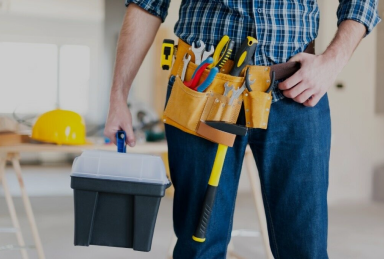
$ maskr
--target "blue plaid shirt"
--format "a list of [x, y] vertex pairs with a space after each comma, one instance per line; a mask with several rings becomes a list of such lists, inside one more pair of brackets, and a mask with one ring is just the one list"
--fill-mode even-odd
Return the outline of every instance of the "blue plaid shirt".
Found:
[[[223, 35], [227, 35], [236, 42], [233, 54], [247, 36], [252, 36], [258, 39], [257, 47], [254, 58], [254, 64], [261, 65], [269, 65], [286, 62], [291, 57], [305, 50], [306, 46], [317, 37], [319, 24], [319, 10], [316, 0], [302, 0], [298, 1], [278, 0], [255, 0], [251, 1], [239, 0], [182, 0], [179, 12], [179, 19], [175, 26], [174, 32], [180, 38], [189, 44], [198, 40], [202, 40], [207, 44], [216, 46]], [[337, 11], [338, 24], [347, 19], [355, 20], [365, 25], [368, 34], [380, 20], [377, 11], [377, 0], [339, 0], [340, 4]], [[126, 0], [126, 5], [134, 3], [164, 21], [167, 15], [170, 0]], [[283, 98], [281, 92], [275, 87], [272, 100], [276, 101]]]

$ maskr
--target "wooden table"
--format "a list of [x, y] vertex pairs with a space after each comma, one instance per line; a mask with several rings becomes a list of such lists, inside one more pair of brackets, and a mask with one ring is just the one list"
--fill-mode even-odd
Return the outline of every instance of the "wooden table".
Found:
[[[20, 163], [20, 153], [54, 152], [63, 153], [70, 153], [79, 154], [85, 150], [107, 150], [116, 151], [116, 145], [90, 145], [70, 146], [46, 144], [21, 144], [10, 146], [0, 146], [0, 181], [3, 187], [6, 201], [11, 218], [13, 226], [21, 253], [23, 259], [27, 259], [28, 255], [25, 249], [26, 247], [15, 208], [7, 180], [5, 176], [5, 168], [7, 160], [11, 162], [19, 183], [22, 199], [32, 233], [39, 259], [45, 259], [44, 251], [29, 198], [24, 185]], [[269, 246], [269, 242], [265, 215], [259, 179], [254, 172], [257, 172], [251, 150], [247, 147], [245, 158], [245, 164], [247, 168], [248, 175], [252, 189], [260, 226], [260, 231], [263, 237], [264, 243], [268, 259], [273, 259]], [[166, 142], [152, 143], [138, 144], [133, 148], [127, 148], [127, 152], [147, 154], [163, 154], [168, 152]]]

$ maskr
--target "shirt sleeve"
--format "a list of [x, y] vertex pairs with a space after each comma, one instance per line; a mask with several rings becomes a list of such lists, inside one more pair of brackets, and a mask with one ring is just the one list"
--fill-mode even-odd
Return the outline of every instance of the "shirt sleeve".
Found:
[[338, 23], [339, 26], [341, 22], [348, 19], [353, 20], [365, 25], [366, 29], [366, 35], [368, 35], [373, 29], [381, 20], [378, 14], [377, 9], [378, 4], [377, 0], [339, 0], [339, 6], [337, 11]]
[[168, 9], [170, 4], [170, 0], [125, 0], [125, 5], [127, 6], [131, 3], [133, 3], [137, 5], [147, 11], [151, 14], [161, 18], [162, 22], [164, 22], [166, 17], [168, 13]]

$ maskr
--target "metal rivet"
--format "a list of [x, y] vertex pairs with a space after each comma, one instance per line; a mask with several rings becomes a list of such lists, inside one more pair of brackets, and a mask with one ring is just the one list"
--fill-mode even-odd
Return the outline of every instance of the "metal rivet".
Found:
[[220, 70], [223, 72], [225, 72], [225, 69]]
[[268, 107], [266, 110], [267, 111], [269, 111]]
[[250, 123], [251, 122], [247, 122], [248, 126]]
[[272, 98], [270, 97], [266, 98], [269, 100]]
[[267, 68], [266, 66], [265, 71], [268, 71], [268, 67]]
[[217, 99], [215, 99], [215, 102], [218, 103], [220, 101]]
[[163, 119], [163, 122], [166, 122], [166, 119]]
[[249, 109], [246, 109], [246, 112], [249, 112]]
[[245, 95], [246, 96], [248, 96], [247, 92]]
[[263, 124], [264, 125], [266, 125], [265, 121]]
[[270, 80], [267, 80], [267, 83], [270, 83]]
[[225, 104], [223, 104], [222, 107], [225, 107]]

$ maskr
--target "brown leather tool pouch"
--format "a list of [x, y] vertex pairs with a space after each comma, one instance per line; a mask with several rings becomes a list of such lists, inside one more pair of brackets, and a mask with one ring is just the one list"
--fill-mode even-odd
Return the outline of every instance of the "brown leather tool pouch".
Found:
[[163, 116], [163, 121], [193, 135], [198, 135], [196, 131], [197, 131], [200, 121], [210, 120], [219, 121], [223, 121], [231, 123], [236, 123], [240, 110], [242, 101], [237, 100], [231, 105], [229, 105], [229, 97], [224, 96], [220, 93], [215, 92], [209, 89], [205, 92], [201, 93], [186, 87], [177, 75], [168, 101]]

